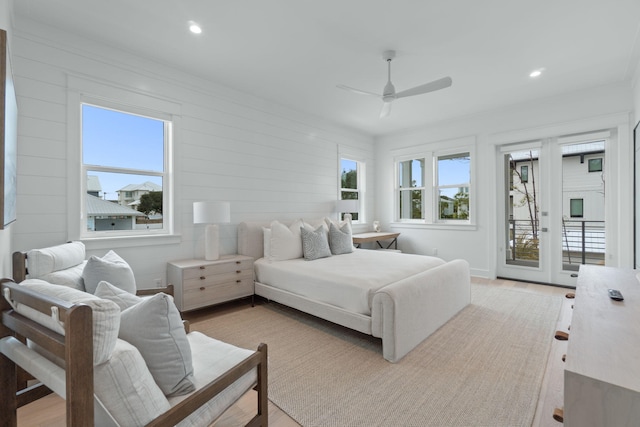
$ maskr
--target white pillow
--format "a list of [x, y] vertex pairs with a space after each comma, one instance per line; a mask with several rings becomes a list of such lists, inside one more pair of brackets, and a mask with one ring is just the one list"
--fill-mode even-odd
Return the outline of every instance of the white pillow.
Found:
[[67, 269], [83, 262], [85, 258], [85, 247], [83, 243], [79, 241], [75, 241], [60, 245], [39, 249], [31, 250], [27, 252], [27, 259], [28, 277], [33, 278], [39, 278], [44, 275], [55, 271]]
[[301, 258], [303, 255], [300, 229], [303, 221], [297, 220], [289, 227], [277, 221], [273, 221], [271, 224], [270, 254], [269, 261], [272, 262]]
[[90, 257], [84, 269], [83, 273], [84, 283], [86, 291], [94, 294], [100, 281], [106, 281], [117, 287], [126, 291], [132, 294], [136, 293], [136, 286], [134, 274], [128, 263], [112, 250], [111, 250], [101, 258], [94, 256]]
[[121, 317], [119, 337], [132, 344], [140, 351], [155, 381], [166, 396], [173, 396], [185, 394], [194, 391], [192, 357], [191, 350], [179, 312], [170, 296], [163, 293], [158, 293], [123, 311]]
[[84, 281], [82, 276], [84, 268], [87, 262], [86, 260], [79, 264], [68, 268], [51, 272], [43, 275], [37, 278], [53, 284], [71, 287], [83, 291], [85, 291]]
[[336, 255], [350, 253], [354, 251], [352, 236], [352, 232], [350, 224], [347, 222], [340, 227], [336, 226], [332, 221], [329, 228], [329, 244], [332, 255]]
[[121, 339], [118, 339], [111, 359], [106, 363], [94, 367], [94, 392], [96, 397], [108, 410], [111, 416], [122, 426], [140, 426], [145, 425], [161, 414], [169, 410], [171, 406], [164, 394], [156, 384], [145, 364], [144, 360], [139, 351], [131, 344]]
[[118, 305], [121, 311], [123, 311], [135, 305], [143, 300], [143, 299], [119, 288], [105, 281], [101, 281], [97, 287], [94, 295], [103, 299], [112, 301]]
[[[91, 307], [93, 316], [93, 332], [94, 366], [109, 360], [115, 347], [120, 325], [120, 309], [114, 302], [102, 299], [90, 294], [69, 287], [51, 284], [38, 279], [27, 279], [19, 284], [36, 292], [40, 293], [72, 303], [82, 303]], [[58, 321], [53, 319], [50, 314], [44, 314], [25, 305], [18, 303], [15, 311], [63, 336], [65, 333], [63, 325]]]
[[304, 258], [307, 260], [314, 260], [331, 256], [331, 253], [326, 231], [322, 225], [314, 230], [308, 225], [301, 227], [301, 234]]
[[271, 253], [270, 247], [271, 235], [271, 230], [272, 229], [263, 227], [263, 257], [268, 260], [270, 259]]

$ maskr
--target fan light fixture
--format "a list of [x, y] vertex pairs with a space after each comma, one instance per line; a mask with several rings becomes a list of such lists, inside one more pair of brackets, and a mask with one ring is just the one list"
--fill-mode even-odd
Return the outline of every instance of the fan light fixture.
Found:
[[542, 72], [545, 69], [535, 69], [537, 70], [533, 70], [529, 75], [529, 77], [533, 78], [537, 78], [537, 77], [541, 76]]
[[198, 24], [193, 21], [189, 21], [189, 29], [192, 33], [196, 34], [200, 34], [202, 33], [202, 29], [201, 28]]

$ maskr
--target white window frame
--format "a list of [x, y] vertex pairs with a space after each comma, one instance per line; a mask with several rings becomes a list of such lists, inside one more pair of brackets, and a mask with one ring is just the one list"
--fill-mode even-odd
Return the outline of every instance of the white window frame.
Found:
[[[476, 160], [475, 137], [466, 137], [455, 140], [443, 141], [431, 145], [422, 149], [404, 149], [402, 154], [397, 155], [393, 158], [394, 164], [394, 222], [398, 225], [438, 227], [451, 227], [457, 229], [469, 227], [475, 227], [477, 213], [475, 191], [475, 164]], [[468, 153], [470, 158], [469, 205], [469, 219], [439, 219], [439, 195], [437, 162], [439, 157], [448, 156]], [[406, 219], [400, 218], [400, 185], [399, 166], [400, 162], [423, 158], [425, 162], [423, 181], [424, 187], [417, 187], [412, 189], [423, 189], [423, 208], [424, 219]]]
[[[358, 212], [358, 221], [352, 221], [353, 224], [362, 224], [366, 223], [365, 213], [366, 200], [365, 202], [366, 190], [366, 162], [361, 157], [343, 153], [339, 156], [338, 163], [338, 200], [342, 200], [342, 192], [345, 191], [358, 193], [359, 208]], [[356, 163], [356, 170], [357, 190], [349, 189], [343, 189], [341, 185], [342, 181], [341, 177], [342, 171], [342, 160], [352, 161]], [[338, 212], [339, 217], [342, 212]]]
[[[70, 215], [68, 215], [68, 240], [82, 240], [92, 248], [110, 248], [114, 239], [119, 239], [119, 246], [153, 245], [162, 243], [173, 244], [179, 242], [179, 232], [175, 209], [177, 204], [175, 195], [176, 181], [174, 170], [174, 159], [176, 155], [176, 146], [174, 142], [179, 131], [180, 119], [180, 105], [171, 101], [130, 89], [87, 79], [69, 74], [67, 96], [68, 128], [69, 141], [68, 146], [68, 168], [69, 172], [68, 189], [68, 202]], [[85, 230], [87, 221], [85, 195], [87, 190], [85, 177], [87, 169], [83, 162], [82, 149], [82, 104], [87, 104], [99, 107], [152, 118], [165, 121], [164, 169], [161, 174], [163, 183], [163, 229], [147, 230], [92, 231]], [[88, 169], [106, 172], [116, 172], [140, 174], [138, 170], [108, 167], [95, 167], [91, 165]]]
[[[473, 213], [471, 209], [472, 197], [471, 168], [472, 155], [470, 151], [452, 150], [454, 151], [441, 151], [433, 154], [434, 182], [434, 200], [433, 198], [434, 208], [433, 217], [435, 223], [460, 224], [470, 224], [471, 222], [470, 218]], [[469, 219], [444, 219], [440, 218], [440, 210], [439, 206], [440, 202], [439, 195], [441, 189], [455, 188], [459, 188], [462, 187], [468, 187], [469, 203]], [[438, 163], [440, 158], [460, 155], [461, 156], [466, 154], [469, 156], [470, 178], [469, 182], [444, 185], [440, 185], [439, 180], [439, 167]]]

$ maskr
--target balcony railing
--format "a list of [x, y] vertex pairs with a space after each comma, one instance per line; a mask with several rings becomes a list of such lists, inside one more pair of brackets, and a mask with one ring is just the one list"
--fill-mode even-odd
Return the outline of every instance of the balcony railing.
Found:
[[[605, 221], [567, 220], [563, 220], [562, 227], [562, 246], [563, 270], [578, 270], [580, 264], [593, 264], [604, 265], [605, 255]], [[508, 264], [532, 265], [537, 266], [539, 259], [539, 223], [527, 220], [509, 220], [509, 250], [507, 260]]]

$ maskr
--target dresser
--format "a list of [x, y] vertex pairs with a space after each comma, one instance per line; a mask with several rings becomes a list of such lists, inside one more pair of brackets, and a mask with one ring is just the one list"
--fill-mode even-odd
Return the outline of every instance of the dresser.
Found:
[[[580, 269], [576, 290], [568, 343], [564, 375], [564, 425], [581, 427], [596, 426], [640, 426], [640, 282], [636, 279], [637, 270], [583, 265]], [[608, 288], [619, 289], [624, 297], [624, 301], [616, 301], [609, 299]]]
[[174, 297], [176, 305], [180, 311], [189, 311], [240, 298], [254, 295], [254, 277], [253, 258], [241, 255], [225, 255], [214, 261], [208, 261], [200, 259], [188, 259], [169, 262], [167, 267], [168, 283], [174, 284]]

